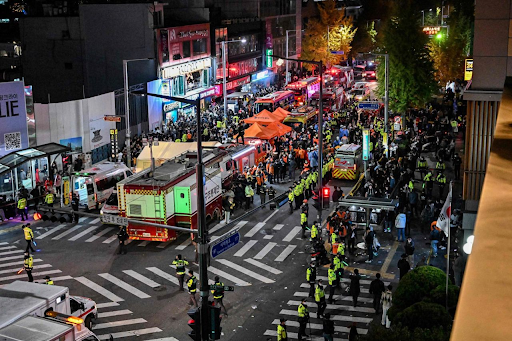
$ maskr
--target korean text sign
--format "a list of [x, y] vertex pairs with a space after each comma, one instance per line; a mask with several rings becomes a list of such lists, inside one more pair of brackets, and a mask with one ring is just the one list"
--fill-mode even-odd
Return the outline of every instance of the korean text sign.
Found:
[[0, 156], [3, 156], [11, 152], [29, 147], [28, 138], [26, 106], [24, 84], [20, 81], [15, 82], [10, 82], [0, 83]]

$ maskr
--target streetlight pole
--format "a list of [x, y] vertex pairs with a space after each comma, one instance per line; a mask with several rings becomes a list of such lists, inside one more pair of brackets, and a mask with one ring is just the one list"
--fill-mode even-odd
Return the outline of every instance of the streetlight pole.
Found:
[[129, 93], [128, 70], [128, 62], [147, 60], [151, 60], [153, 58], [141, 58], [139, 59], [123, 60], [123, 67], [124, 89], [125, 111], [125, 130], [126, 130], [125, 134], [126, 138], [125, 142], [127, 153], [127, 164], [128, 168], [131, 168], [131, 137], [130, 126], [129, 103]]
[[236, 42], [240, 42], [245, 43], [247, 39], [238, 39], [240, 40], [223, 41], [221, 42], [222, 54], [223, 76], [223, 100], [224, 118], [225, 122], [223, 123], [227, 125], [227, 121], [228, 117], [227, 112], [227, 89], [226, 85], [227, 71], [226, 72], [227, 64], [227, 60], [226, 45], [229, 43]]

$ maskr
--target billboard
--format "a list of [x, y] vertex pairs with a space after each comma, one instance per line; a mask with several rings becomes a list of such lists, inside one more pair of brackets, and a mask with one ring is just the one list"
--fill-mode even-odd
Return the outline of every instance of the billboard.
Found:
[[18, 81], [16, 82], [8, 82], [0, 83], [0, 156], [3, 156], [11, 152], [29, 147], [27, 124], [27, 119], [24, 82]]
[[369, 129], [363, 129], [363, 159], [364, 161], [368, 161], [369, 160], [370, 148], [370, 138]]

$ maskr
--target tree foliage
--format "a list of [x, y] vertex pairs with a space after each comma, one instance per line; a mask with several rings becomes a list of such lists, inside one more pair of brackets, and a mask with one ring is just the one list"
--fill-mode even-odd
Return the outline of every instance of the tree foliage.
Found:
[[417, 328], [411, 331], [406, 327], [399, 325], [393, 325], [391, 329], [387, 329], [380, 325], [373, 325], [370, 329], [367, 335], [361, 337], [361, 341], [412, 341], [410, 340], [419, 341], [448, 341], [450, 337], [450, 332], [439, 326], [427, 329], [421, 328]]
[[[357, 30], [353, 26], [352, 20], [345, 16], [345, 10], [336, 8], [336, 0], [328, 0], [317, 4], [320, 14], [320, 19], [311, 19], [308, 23], [306, 28], [302, 45], [302, 58], [310, 60], [321, 61], [326, 65], [338, 64], [345, 59], [351, 49], [351, 44]], [[344, 55], [339, 55], [331, 54], [329, 50], [340, 51], [344, 51]]]
[[[394, 0], [391, 16], [385, 24], [383, 32], [383, 48], [389, 55], [389, 103], [392, 110], [402, 112], [409, 108], [422, 106], [429, 101], [436, 88], [436, 84], [433, 75], [433, 64], [430, 58], [428, 46], [428, 38], [422, 31], [419, 24], [421, 12], [416, 6], [414, 0]], [[378, 79], [384, 79], [384, 63], [380, 63], [378, 70]], [[378, 88], [379, 95], [383, 98], [384, 92], [383, 81]]]

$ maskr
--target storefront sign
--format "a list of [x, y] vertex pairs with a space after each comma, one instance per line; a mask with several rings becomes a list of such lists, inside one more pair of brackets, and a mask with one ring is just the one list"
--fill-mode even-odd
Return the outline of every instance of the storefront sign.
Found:
[[185, 40], [189, 40], [202, 38], [209, 37], [209, 24], [199, 24], [197, 25], [191, 25], [167, 29], [169, 33], [169, 42], [176, 42]]
[[251, 82], [260, 80], [265, 78], [268, 77], [269, 73], [268, 70], [264, 70], [264, 71], [259, 72], [255, 74], [251, 75]]
[[184, 75], [211, 67], [211, 58], [205, 58], [203, 59], [197, 60], [189, 62], [167, 67], [162, 69], [162, 78], [173, 78], [177, 76]]
[[180, 106], [180, 102], [174, 101], [170, 101], [172, 102], [164, 102], [163, 105], [163, 109], [164, 113], [170, 112], [174, 110], [178, 109], [182, 106]]
[[[157, 36], [159, 63], [161, 66], [178, 63], [204, 57], [210, 54], [210, 24], [197, 24], [177, 27], [157, 29]], [[200, 45], [194, 45], [193, 41], [200, 41]], [[197, 51], [193, 50], [198, 47]]]
[[464, 80], [467, 81], [471, 80], [472, 79], [473, 67], [473, 59], [465, 59], [465, 67]]
[[425, 26], [427, 27], [423, 27], [423, 32], [428, 35], [431, 36], [435, 35], [440, 32], [441, 28], [440, 26]]
[[207, 97], [213, 96], [215, 93], [215, 87], [212, 87], [200, 93], [200, 99], [203, 99]]
[[27, 148], [29, 147], [27, 124], [27, 117], [24, 82], [19, 81], [17, 82], [8, 82], [0, 83], [0, 156], [2, 156], [16, 150]]
[[369, 133], [369, 129], [363, 129], [363, 159], [364, 161], [368, 161], [369, 159], [369, 155], [370, 151], [369, 150], [370, 138]]
[[247, 76], [227, 83], [226, 88], [228, 91], [240, 86], [250, 83], [250, 76]]

